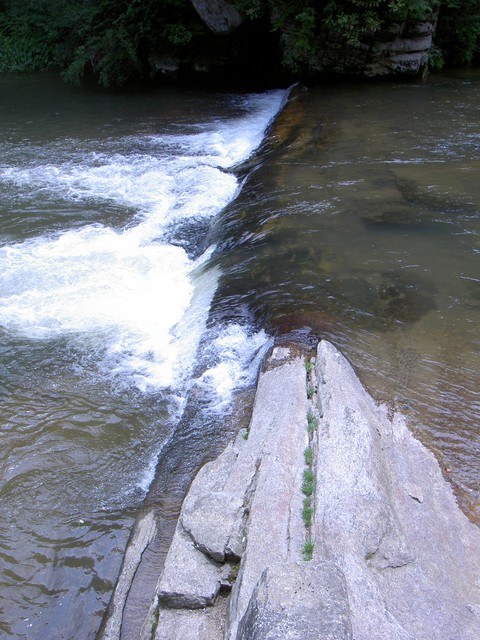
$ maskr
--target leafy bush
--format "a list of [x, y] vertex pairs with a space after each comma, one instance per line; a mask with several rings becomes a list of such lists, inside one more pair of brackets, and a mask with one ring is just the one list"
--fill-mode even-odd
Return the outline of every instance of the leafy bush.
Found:
[[54, 67], [62, 68], [67, 79], [77, 83], [87, 76], [92, 76], [103, 86], [121, 86], [133, 78], [148, 77], [152, 70], [149, 61], [150, 53], [166, 51], [171, 54], [189, 45], [195, 35], [202, 34], [205, 30], [193, 8], [187, 0], [5, 0], [0, 17], [0, 72], [43, 70]]
[[312, 0], [238, 0], [244, 11], [252, 20], [269, 15], [273, 29], [280, 31], [285, 66], [295, 71], [313, 69], [320, 49], [327, 36], [333, 40], [355, 47], [369, 41], [376, 33], [394, 23], [401, 23], [408, 19], [419, 20], [430, 18], [438, 13], [438, 36], [436, 40], [435, 59], [437, 66], [441, 66], [440, 53], [447, 62], [469, 64], [476, 59], [480, 50], [480, 0], [326, 0], [319, 2]]
[[[154, 71], [151, 60], [159, 54], [189, 58], [196, 51], [202, 53], [205, 42], [217, 38], [209, 33], [188, 0], [0, 0], [0, 72], [44, 70], [54, 68], [62, 69], [66, 78], [77, 83], [90, 76], [104, 86], [120, 86], [134, 79], [151, 77]], [[247, 26], [244, 31], [247, 44], [250, 33], [277, 33], [285, 67], [296, 73], [317, 69], [318, 57], [326, 38], [339, 44], [355, 47], [368, 42], [376, 33], [394, 23], [412, 19], [428, 18], [438, 11], [438, 29], [432, 56], [432, 64], [469, 64], [477, 60], [480, 48], [480, 0], [232, 0], [247, 16]]]
[[452, 65], [469, 65], [479, 61], [480, 45], [480, 0], [445, 0], [441, 5], [435, 41], [445, 63]]

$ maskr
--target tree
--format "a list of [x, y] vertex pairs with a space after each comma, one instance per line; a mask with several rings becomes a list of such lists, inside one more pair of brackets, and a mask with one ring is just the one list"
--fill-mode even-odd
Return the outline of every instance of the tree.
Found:
[[[78, 83], [89, 77], [106, 87], [124, 85], [132, 80], [153, 78], [155, 72], [154, 58], [164, 54], [175, 56], [191, 65], [195, 56], [213, 43], [225, 42], [219, 36], [209, 33], [188, 0], [0, 0], [0, 72], [60, 69], [66, 79]], [[227, 38], [244, 38], [244, 46], [254, 34], [262, 33], [271, 38], [271, 31], [277, 34], [276, 40], [268, 39], [268, 46], [280, 47], [284, 67], [294, 74], [315, 70], [319, 52], [327, 39], [351, 47], [361, 47], [394, 23], [410, 20], [427, 19], [438, 14], [438, 25], [435, 46], [437, 64], [470, 64], [477, 59], [480, 49], [480, 0], [232, 0], [246, 17], [246, 24], [241, 27], [241, 35], [233, 34]]]

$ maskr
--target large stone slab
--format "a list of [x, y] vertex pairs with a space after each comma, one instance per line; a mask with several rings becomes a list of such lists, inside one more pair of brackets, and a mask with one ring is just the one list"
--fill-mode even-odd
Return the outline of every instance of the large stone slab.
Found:
[[[247, 608], [256, 585], [265, 570], [300, 558], [306, 531], [301, 517], [303, 497], [301, 491], [304, 463], [304, 450], [307, 444], [307, 419], [306, 372], [303, 355], [294, 349], [282, 347], [274, 350], [260, 376], [249, 431], [242, 433], [216, 460], [205, 465], [195, 479], [183, 504], [175, 535], [157, 589], [163, 638], [176, 638], [178, 634], [177, 616], [165, 607], [193, 609], [213, 606], [223, 579], [224, 586], [226, 573], [221, 564], [241, 560], [240, 571], [233, 588], [226, 637], [235, 637], [237, 625]], [[212, 640], [212, 622], [219, 617], [179, 612], [178, 624], [189, 624], [188, 620], [195, 621], [196, 637]]]
[[157, 593], [160, 603], [169, 607], [179, 608], [198, 609], [213, 605], [220, 590], [223, 569], [214, 563], [195, 547], [192, 541], [183, 531], [179, 522], [166, 559], [163, 573], [157, 588]]
[[256, 457], [251, 455], [251, 449], [244, 440], [242, 432], [235, 442], [227, 448], [217, 459], [205, 465], [197, 475], [194, 483], [182, 506], [181, 519], [182, 526], [195, 543], [197, 548], [218, 562], [223, 562], [227, 559], [238, 560], [243, 552], [243, 544], [245, 521], [248, 508], [249, 492], [256, 474]]
[[241, 14], [233, 4], [224, 0], [190, 0], [193, 6], [206, 26], [214, 32], [221, 34], [228, 34], [240, 26], [243, 20]]
[[219, 598], [216, 606], [193, 610], [189, 609], [175, 609], [161, 608], [159, 612], [158, 621], [154, 640], [223, 640], [224, 634], [224, 627], [226, 615], [226, 598]]
[[[260, 376], [249, 432], [240, 434], [218, 459], [206, 465], [197, 476], [185, 500], [157, 592], [160, 603], [156, 640], [387, 640], [478, 640], [480, 633], [480, 532], [458, 508], [449, 485], [444, 481], [435, 458], [410, 433], [403, 418], [377, 405], [365, 390], [348, 362], [330, 343], [322, 342], [318, 349], [313, 382], [317, 392], [312, 401], [307, 399], [304, 357], [293, 348], [275, 348]], [[311, 562], [302, 561], [302, 548], [307, 533], [302, 517], [302, 479], [305, 466], [304, 450], [307, 444], [307, 412], [314, 408], [319, 422], [314, 437], [315, 506], [311, 531], [315, 545]], [[229, 598], [225, 594], [237, 570], [238, 574]]]
[[362, 386], [349, 363], [330, 343], [322, 342], [319, 346], [316, 366], [320, 420], [317, 455], [315, 517], [315, 556], [336, 564], [345, 574], [352, 619], [353, 634], [356, 640], [478, 640], [480, 636], [480, 532], [458, 508], [450, 487], [443, 478], [435, 458], [409, 432], [401, 416], [390, 417], [385, 408], [378, 407]]
[[304, 467], [304, 451], [307, 445], [307, 411], [306, 370], [303, 356], [293, 356], [289, 349], [276, 348], [269, 362], [270, 369], [262, 373], [259, 380], [248, 442], [249, 446], [260, 453], [254, 490], [250, 503], [245, 548], [238, 577], [232, 591], [227, 629], [225, 637], [230, 640], [236, 638], [238, 624], [246, 612], [252, 594], [265, 570], [298, 560], [302, 557], [302, 547], [305, 540], [305, 528], [302, 518], [303, 496], [301, 490]]
[[247, 610], [239, 626], [236, 640], [348, 640], [352, 639], [347, 592], [344, 577], [340, 570], [334, 565], [329, 563], [297, 562], [266, 569], [262, 575], [253, 593]]

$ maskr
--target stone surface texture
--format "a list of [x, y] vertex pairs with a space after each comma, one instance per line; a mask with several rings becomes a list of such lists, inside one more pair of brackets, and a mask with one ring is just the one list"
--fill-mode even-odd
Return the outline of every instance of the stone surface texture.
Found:
[[126, 551], [118, 580], [110, 603], [109, 614], [105, 627], [101, 635], [102, 640], [116, 640], [120, 637], [123, 613], [129, 590], [138, 567], [143, 553], [154, 536], [156, 532], [156, 525], [153, 512], [149, 511], [139, 519], [133, 532]]
[[413, 20], [389, 25], [384, 30], [377, 33], [367, 41], [355, 46], [331, 39], [331, 33], [323, 34], [320, 49], [317, 60], [313, 62], [313, 66], [319, 71], [325, 71], [345, 74], [362, 75], [368, 77], [380, 77], [396, 75], [416, 76], [422, 74], [426, 70], [433, 36], [436, 26], [437, 15], [428, 20]]
[[[161, 604], [156, 638], [175, 638], [176, 616], [164, 613], [164, 607], [201, 605], [201, 598], [213, 592], [213, 585], [225, 584], [225, 571], [222, 575], [221, 563], [226, 562], [232, 573], [237, 573], [236, 563], [242, 558], [230, 603], [228, 637], [235, 637], [237, 624], [247, 609], [254, 588], [267, 568], [300, 558], [305, 535], [301, 514], [302, 504], [301, 484], [304, 464], [303, 452], [307, 444], [306, 420], [307, 404], [305, 388], [306, 371], [303, 357], [286, 347], [274, 350], [265, 370], [260, 377], [249, 431], [240, 433], [235, 442], [227, 448], [218, 459], [204, 466], [195, 479], [183, 505], [174, 540], [166, 560], [164, 571], [156, 590]], [[202, 589], [198, 579], [208, 566], [208, 577]], [[211, 628], [201, 638], [214, 638]], [[192, 587], [195, 583], [198, 588], [193, 599]], [[207, 627], [204, 621], [194, 628]]]
[[[363, 387], [347, 360], [329, 342], [321, 341], [309, 381], [303, 353], [296, 346], [275, 347], [260, 376], [250, 426], [216, 460], [205, 465], [194, 480], [182, 508], [174, 539], [157, 586], [158, 618], [155, 640], [422, 640], [478, 640], [480, 636], [480, 532], [457, 507], [451, 488], [442, 476], [434, 456], [413, 437], [402, 418], [377, 405]], [[302, 484], [307, 443], [313, 448], [314, 493], [312, 526], [307, 530], [302, 518]], [[303, 543], [311, 537], [315, 545], [311, 561], [302, 560]], [[315, 414], [318, 425], [308, 441], [307, 413]], [[313, 397], [307, 397], [307, 388], [314, 388]]]
[[303, 496], [301, 490], [304, 467], [304, 451], [307, 445], [307, 421], [306, 372], [304, 359], [300, 357], [291, 358], [288, 350], [279, 348], [273, 352], [270, 363], [273, 368], [262, 374], [259, 381], [248, 441], [250, 453], [257, 461], [257, 471], [253, 495], [250, 500], [245, 547], [239, 573], [232, 592], [227, 629], [225, 637], [233, 640], [236, 636], [238, 624], [246, 611], [253, 591], [265, 570], [300, 559], [305, 538], [305, 529], [302, 519]]
[[224, 636], [224, 627], [226, 615], [226, 609], [227, 603], [225, 598], [220, 597], [217, 601], [214, 607], [209, 607], [202, 609], [178, 609], [160, 608], [155, 640], [207, 640], [223, 640]]
[[410, 434], [401, 415], [389, 417], [385, 409], [377, 406], [362, 386], [346, 359], [330, 344], [324, 341], [319, 346], [316, 366], [320, 423], [318, 434], [315, 518], [315, 556], [336, 564], [345, 574], [355, 640], [455, 640], [474, 640], [480, 638], [480, 532], [457, 507], [451, 488], [443, 478], [435, 458]]
[[184, 532], [179, 522], [167, 556], [162, 577], [157, 589], [157, 593], [160, 603], [175, 608], [184, 608], [199, 609], [214, 604], [220, 589], [222, 569], [203, 553], [195, 547], [193, 541]]
[[246, 612], [239, 625], [237, 640], [348, 640], [352, 639], [346, 586], [343, 574], [334, 564], [297, 561], [265, 570], [255, 588]]
[[220, 34], [226, 34], [230, 33], [241, 25], [243, 20], [241, 15], [237, 8], [225, 0], [190, 0], [193, 6], [206, 26], [214, 32]]

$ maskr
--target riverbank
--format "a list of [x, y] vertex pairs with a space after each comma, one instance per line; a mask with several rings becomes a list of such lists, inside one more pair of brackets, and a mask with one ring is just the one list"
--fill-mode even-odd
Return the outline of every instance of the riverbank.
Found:
[[[403, 417], [377, 405], [366, 392], [347, 360], [328, 342], [321, 341], [315, 358], [309, 360], [296, 346], [277, 346], [265, 363], [259, 379], [251, 423], [218, 458], [202, 467], [187, 494], [150, 610], [139, 637], [166, 640], [292, 638], [445, 640], [449, 638], [477, 639], [480, 631], [480, 531], [461, 513], [433, 455], [410, 434]], [[111, 618], [103, 638], [121, 638], [121, 606]], [[152, 529], [152, 517], [147, 515], [137, 529], [136, 543]], [[122, 599], [118, 586], [114, 597]]]

